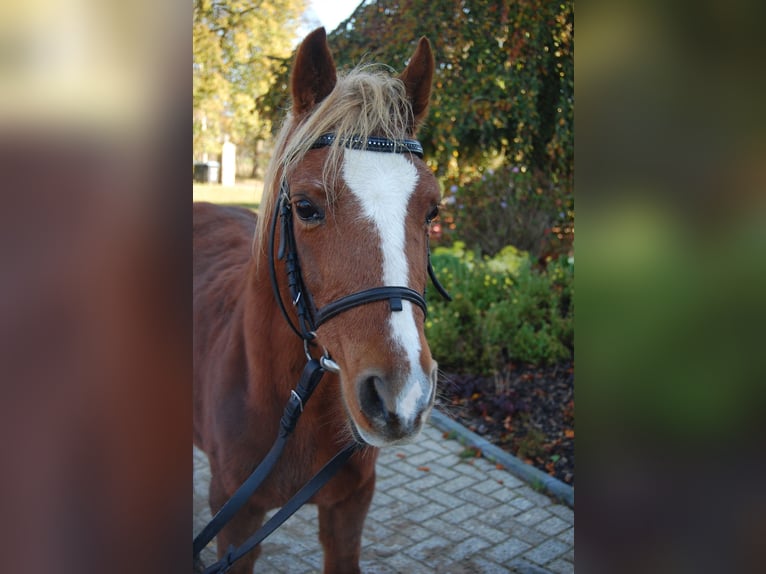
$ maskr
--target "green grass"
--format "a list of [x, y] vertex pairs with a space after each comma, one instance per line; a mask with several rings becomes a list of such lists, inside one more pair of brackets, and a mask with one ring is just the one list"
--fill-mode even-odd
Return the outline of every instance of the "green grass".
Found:
[[202, 201], [225, 205], [239, 206], [255, 210], [259, 207], [263, 186], [263, 182], [258, 180], [238, 180], [234, 186], [223, 186], [219, 184], [193, 183], [193, 202]]

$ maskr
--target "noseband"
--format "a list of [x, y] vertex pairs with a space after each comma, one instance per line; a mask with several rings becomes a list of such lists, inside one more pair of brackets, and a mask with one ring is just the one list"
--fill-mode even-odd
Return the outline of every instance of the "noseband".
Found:
[[[342, 297], [320, 308], [316, 307], [302, 278], [294, 232], [289, 187], [284, 176], [280, 188], [278, 202], [271, 222], [269, 246], [269, 259], [272, 288], [281, 311], [292, 330], [308, 344], [316, 337], [315, 332], [318, 327], [330, 319], [352, 308], [374, 302], [388, 300], [391, 313], [403, 311], [403, 300], [410, 301], [427, 313], [427, 305], [424, 295], [406, 286], [383, 286], [371, 288]], [[423, 158], [423, 148], [418, 141], [409, 139], [395, 140], [378, 137], [361, 138], [353, 136], [340, 143], [348, 148], [387, 153], [410, 153]], [[290, 295], [298, 317], [298, 326], [290, 317], [280, 294], [276, 276], [274, 245], [278, 220], [281, 220], [281, 232], [277, 258], [285, 261]], [[427, 271], [438, 292], [447, 300], [452, 299], [437, 279], [430, 261], [430, 249], [427, 258]], [[336, 140], [336, 134], [329, 133], [321, 136], [312, 144], [311, 149], [331, 146]]]

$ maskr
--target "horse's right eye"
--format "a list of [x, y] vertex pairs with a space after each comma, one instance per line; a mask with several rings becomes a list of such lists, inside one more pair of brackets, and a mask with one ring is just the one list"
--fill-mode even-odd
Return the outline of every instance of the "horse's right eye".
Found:
[[295, 209], [298, 216], [301, 220], [308, 222], [318, 222], [323, 219], [323, 215], [319, 209], [310, 201], [305, 199], [300, 199], [295, 202]]

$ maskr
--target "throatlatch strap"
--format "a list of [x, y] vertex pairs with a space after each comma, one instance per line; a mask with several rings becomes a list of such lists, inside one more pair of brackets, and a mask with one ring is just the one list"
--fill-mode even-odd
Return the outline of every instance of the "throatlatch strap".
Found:
[[330, 480], [340, 468], [361, 446], [355, 442], [348, 445], [338, 453], [265, 524], [238, 548], [230, 547], [224, 556], [217, 562], [205, 569], [203, 574], [224, 574], [238, 560], [251, 551], [291, 516]]
[[318, 360], [312, 358], [305, 366], [297, 387], [291, 394], [282, 416], [278, 436], [269, 452], [266, 456], [230, 499], [225, 503], [212, 519], [195, 538], [193, 542], [193, 555], [196, 560], [204, 547], [209, 543], [243, 506], [273, 469], [283, 451], [290, 434], [292, 433], [305, 405], [316, 388], [325, 372]]

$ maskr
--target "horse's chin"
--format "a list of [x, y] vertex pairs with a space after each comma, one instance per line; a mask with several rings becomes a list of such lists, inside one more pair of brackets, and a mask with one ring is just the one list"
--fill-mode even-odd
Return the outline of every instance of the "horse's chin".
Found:
[[348, 425], [351, 435], [356, 442], [361, 445], [381, 448], [404, 445], [414, 442], [420, 434], [424, 425], [427, 421], [432, 407], [430, 407], [423, 415], [421, 424], [412, 432], [405, 436], [394, 439], [387, 438], [377, 433], [366, 431], [360, 428], [351, 416], [349, 416]]

